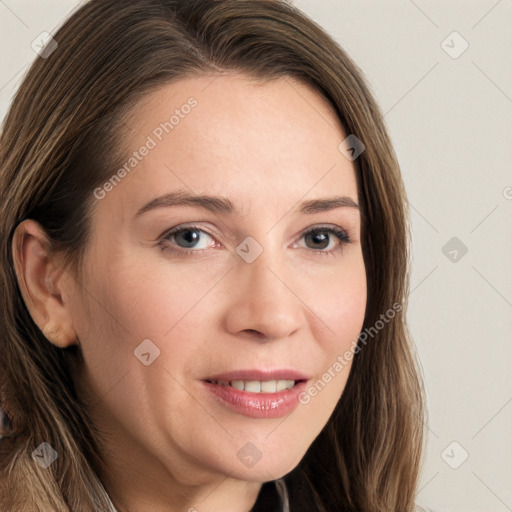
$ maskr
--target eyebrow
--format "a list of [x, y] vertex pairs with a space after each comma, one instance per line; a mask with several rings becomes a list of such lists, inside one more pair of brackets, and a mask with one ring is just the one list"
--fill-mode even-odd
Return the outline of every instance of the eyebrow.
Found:
[[[136, 219], [143, 214], [154, 209], [166, 207], [187, 206], [197, 207], [214, 213], [235, 214], [240, 212], [228, 198], [206, 194], [193, 194], [186, 191], [176, 191], [161, 196], [154, 199], [138, 210], [135, 216]], [[302, 201], [294, 211], [303, 214], [314, 214], [328, 211], [343, 207], [347, 207], [359, 209], [359, 205], [351, 198], [346, 196], [334, 196], [330, 197]]]

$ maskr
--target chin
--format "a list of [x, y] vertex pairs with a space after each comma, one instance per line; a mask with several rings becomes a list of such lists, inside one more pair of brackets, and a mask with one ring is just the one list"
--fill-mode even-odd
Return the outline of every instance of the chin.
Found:
[[[306, 442], [304, 438], [293, 440], [290, 436], [280, 435], [275, 432], [266, 437], [268, 431], [258, 439], [235, 442], [235, 460], [223, 471], [238, 479], [255, 482], [264, 482], [281, 478], [296, 468], [304, 456], [311, 443]], [[227, 460], [224, 455], [223, 462]]]
[[262, 459], [252, 467], [244, 469], [239, 467], [233, 468], [226, 468], [228, 472], [224, 471], [224, 473], [229, 475], [232, 478], [249, 482], [262, 483], [282, 478], [296, 468], [301, 459], [292, 461], [288, 460], [282, 460], [275, 463], [271, 462], [264, 463]]

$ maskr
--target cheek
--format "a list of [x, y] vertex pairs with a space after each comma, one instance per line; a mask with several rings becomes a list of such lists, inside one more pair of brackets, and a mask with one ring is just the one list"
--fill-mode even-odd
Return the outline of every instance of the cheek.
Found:
[[312, 401], [319, 417], [325, 419], [332, 411], [343, 392], [352, 367], [355, 348], [364, 323], [367, 299], [367, 284], [364, 264], [362, 257], [347, 262], [345, 269], [340, 269], [329, 278], [324, 280], [325, 285], [322, 290], [317, 289], [316, 296], [311, 298], [312, 302], [315, 306], [315, 312], [319, 319], [315, 324], [315, 337], [321, 348], [322, 365], [303, 398], [303, 403], [308, 404]]
[[[199, 331], [205, 332], [208, 328], [207, 323], [198, 321], [194, 305], [199, 303], [204, 291], [188, 282], [186, 287], [177, 273], [175, 279], [162, 279], [162, 272], [153, 272], [149, 266], [144, 268], [133, 262], [115, 265], [116, 271], [100, 280], [89, 280], [86, 308], [83, 304], [75, 304], [75, 316], [85, 362], [86, 372], [80, 385], [84, 395], [90, 395], [94, 402], [99, 396], [114, 416], [131, 432], [149, 430], [145, 418], [150, 418], [158, 409], [173, 403], [174, 429], [185, 430], [187, 426], [179, 425], [187, 419], [189, 411], [181, 404], [187, 404], [187, 394], [179, 384], [192, 371], [197, 362], [201, 346], [195, 341], [205, 338]], [[145, 353], [149, 353], [149, 365], [143, 363]]]
[[330, 280], [325, 281], [326, 285], [322, 293], [318, 290], [317, 296], [311, 298], [318, 319], [314, 325], [316, 330], [315, 337], [321, 349], [320, 357], [322, 361], [317, 373], [299, 399], [307, 412], [306, 421], [310, 422], [312, 431], [317, 435], [323, 427], [332, 413], [345, 388], [353, 363], [354, 353], [360, 333], [363, 327], [367, 300], [366, 277], [364, 266], [362, 263], [348, 267], [346, 272], [340, 271]]
[[322, 280], [323, 287], [315, 287], [315, 295], [311, 296], [310, 300], [319, 319], [318, 324], [324, 324], [324, 332], [328, 332], [323, 338], [328, 347], [330, 352], [345, 349], [352, 341], [357, 340], [363, 326], [367, 300], [367, 284], [364, 264], [361, 256], [350, 261], [342, 268], [338, 268], [331, 276]]
[[[166, 274], [160, 269], [152, 270], [152, 266], [148, 264], [145, 268], [132, 262], [116, 269], [116, 274], [109, 276], [108, 282], [103, 283], [99, 286], [98, 293], [102, 307], [95, 307], [95, 311], [104, 321], [103, 331], [117, 340], [123, 340], [123, 350], [131, 348], [132, 351], [146, 338], [162, 341], [172, 338], [172, 334], [190, 319], [189, 312], [199, 303], [204, 292], [204, 284], [192, 283], [187, 279], [185, 283], [178, 271]], [[129, 337], [131, 345], [127, 348], [126, 341]]]
[[[91, 280], [89, 297], [93, 297], [88, 303], [90, 310], [87, 318], [83, 317], [80, 327], [84, 342], [82, 346], [88, 374], [87, 380], [96, 393], [102, 395], [118, 387], [117, 395], [133, 396], [148, 395], [145, 399], [148, 404], [156, 397], [170, 396], [178, 405], [183, 402], [179, 385], [188, 375], [193, 374], [204, 349], [200, 341], [209, 338], [211, 323], [204, 308], [212, 304], [205, 295], [211, 285], [203, 275], [188, 273], [186, 280], [176, 264], [176, 270], [164, 272], [161, 268], [155, 268], [151, 263], [143, 265], [141, 261], [132, 258], [116, 263], [114, 271], [102, 280]], [[117, 385], [122, 379], [122, 387]]]

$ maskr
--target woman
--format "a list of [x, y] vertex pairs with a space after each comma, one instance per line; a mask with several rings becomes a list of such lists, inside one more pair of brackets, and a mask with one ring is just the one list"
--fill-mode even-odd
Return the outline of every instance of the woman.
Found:
[[378, 108], [357, 66], [321, 28], [285, 1], [257, 0], [91, 0], [67, 21], [28, 73], [5, 120], [0, 147], [0, 215], [2, 311], [1, 397], [12, 428], [0, 442], [2, 469], [1, 510], [236, 511], [413, 511], [423, 442], [424, 392], [405, 324], [408, 277], [407, 204], [398, 165]]

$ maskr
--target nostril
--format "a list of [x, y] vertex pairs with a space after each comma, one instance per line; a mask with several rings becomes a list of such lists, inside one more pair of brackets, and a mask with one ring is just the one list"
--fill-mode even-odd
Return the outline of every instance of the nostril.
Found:
[[258, 337], [261, 338], [265, 337], [265, 335], [259, 331], [254, 329], [247, 329], [246, 332], [253, 334], [254, 334]]

